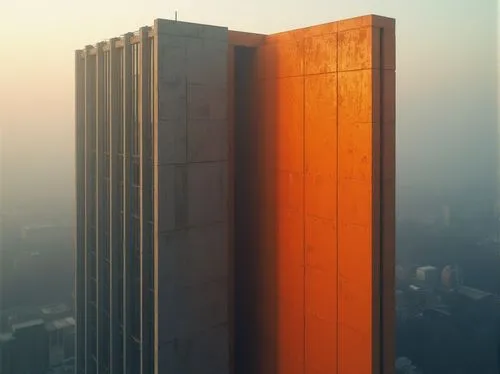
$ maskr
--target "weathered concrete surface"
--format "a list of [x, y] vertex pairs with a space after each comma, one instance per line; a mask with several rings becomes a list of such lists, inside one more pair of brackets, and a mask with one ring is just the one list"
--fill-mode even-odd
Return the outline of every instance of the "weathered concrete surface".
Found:
[[216, 27], [161, 20], [155, 23], [158, 63], [157, 91], [158, 97], [158, 120], [155, 157], [155, 170], [157, 174], [157, 199], [156, 224], [158, 232], [157, 241], [157, 275], [158, 373], [195, 374], [208, 373], [221, 374], [229, 372], [228, 291], [228, 213], [227, 167], [228, 161], [227, 90], [227, 28]]
[[[251, 370], [238, 366], [242, 373], [277, 374], [379, 374], [383, 362], [385, 374], [391, 372], [393, 364], [393, 276], [394, 260], [395, 108], [395, 20], [374, 16], [367, 16], [268, 36], [258, 48], [255, 64], [255, 119], [248, 137], [257, 143], [243, 158], [254, 183], [245, 190], [253, 204], [247, 204], [245, 214], [237, 224], [251, 243], [242, 255], [240, 248], [236, 248], [240, 272], [246, 273], [236, 277], [245, 284], [235, 286], [249, 295], [246, 314], [236, 315], [236, 342], [241, 361], [253, 363]], [[244, 303], [244, 296], [236, 295], [237, 302]], [[383, 325], [379, 322], [383, 312]]]

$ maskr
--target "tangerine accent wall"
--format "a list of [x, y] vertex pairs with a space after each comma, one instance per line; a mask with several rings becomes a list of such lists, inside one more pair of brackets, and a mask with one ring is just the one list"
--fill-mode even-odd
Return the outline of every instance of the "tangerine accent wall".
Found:
[[[235, 174], [235, 359], [236, 373], [283, 374], [354, 374], [391, 373], [394, 364], [393, 311], [395, 156], [395, 23], [393, 19], [375, 16], [367, 16], [263, 37], [254, 49], [233, 47], [230, 58], [235, 60], [234, 90]], [[243, 73], [238, 74], [238, 69], [247, 71], [246, 81]], [[237, 97], [246, 97], [247, 104]]]

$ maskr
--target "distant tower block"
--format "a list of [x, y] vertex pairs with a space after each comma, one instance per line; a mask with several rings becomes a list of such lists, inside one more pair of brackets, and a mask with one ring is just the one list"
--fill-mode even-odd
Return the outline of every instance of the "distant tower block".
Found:
[[424, 284], [424, 285], [434, 287], [438, 285], [439, 279], [438, 269], [436, 267], [432, 266], [425, 266], [417, 268], [416, 273], [416, 279]]

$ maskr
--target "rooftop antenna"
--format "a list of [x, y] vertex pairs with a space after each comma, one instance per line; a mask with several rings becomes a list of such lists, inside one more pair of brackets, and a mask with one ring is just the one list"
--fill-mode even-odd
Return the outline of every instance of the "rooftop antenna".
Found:
[[178, 18], [178, 13], [176, 9], [175, 14], [175, 22], [177, 22]]

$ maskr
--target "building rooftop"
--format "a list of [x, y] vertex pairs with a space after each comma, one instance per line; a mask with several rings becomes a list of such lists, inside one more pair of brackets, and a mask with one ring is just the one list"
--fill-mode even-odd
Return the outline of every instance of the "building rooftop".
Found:
[[62, 329], [69, 327], [75, 326], [75, 321], [73, 317], [66, 317], [68, 318], [64, 318], [49, 322], [46, 325], [46, 329], [49, 331], [54, 331]]
[[12, 325], [12, 329], [14, 332], [21, 329], [33, 327], [41, 325], [44, 325], [44, 321], [41, 319], [36, 319], [32, 320], [15, 324]]
[[71, 309], [65, 304], [61, 303], [61, 304], [48, 305], [41, 308], [40, 309], [41, 313], [45, 315], [56, 314], [64, 313], [69, 311]]
[[462, 295], [475, 301], [483, 300], [483, 299], [494, 296], [492, 294], [481, 290], [465, 286], [460, 286], [457, 290], [458, 293]]

